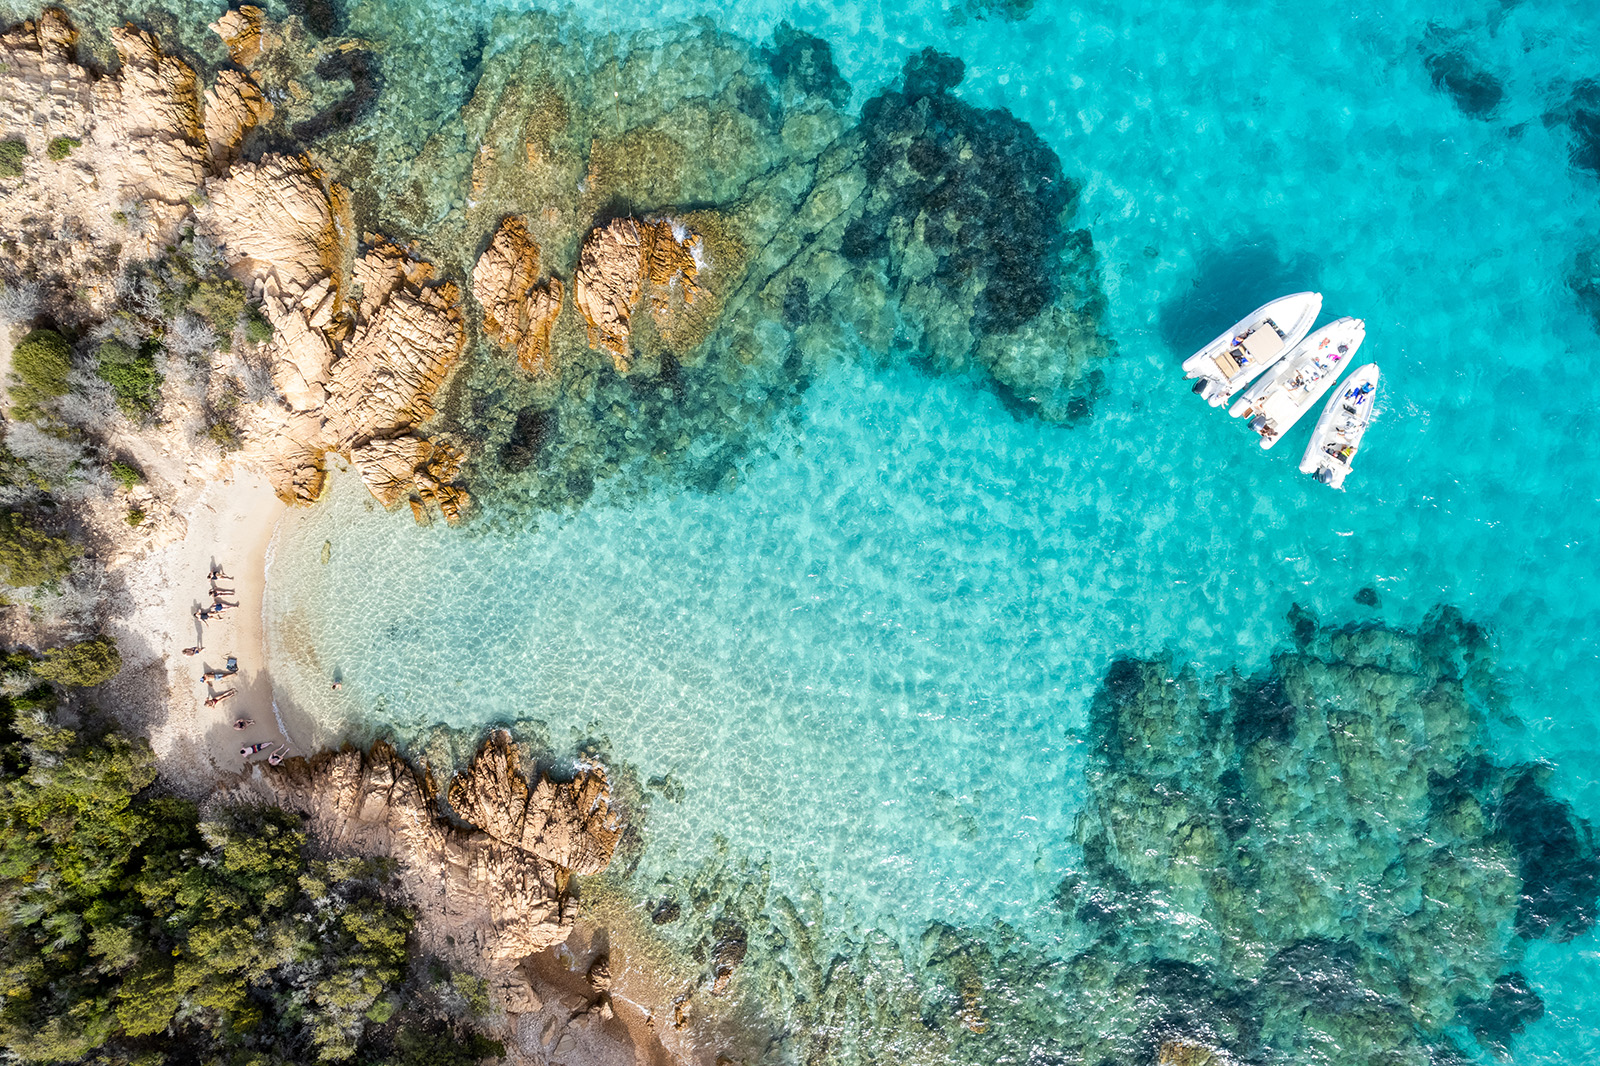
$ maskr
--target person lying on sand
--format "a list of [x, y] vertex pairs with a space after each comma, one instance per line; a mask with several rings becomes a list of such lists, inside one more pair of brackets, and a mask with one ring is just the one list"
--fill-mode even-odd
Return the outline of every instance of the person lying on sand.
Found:
[[214, 612], [213, 609], [197, 608], [193, 615], [203, 623], [208, 622], [211, 616]]
[[228, 609], [233, 609], [241, 606], [237, 603], [227, 603], [218, 598], [213, 604], [211, 610], [215, 613], [219, 614]]
[[198, 654], [203, 651], [203, 647], [199, 645], [193, 647], [182, 649], [182, 653], [186, 656], [193, 656]]
[[248, 745], [240, 749], [240, 754], [247, 759], [252, 755], [257, 753], [271, 746], [272, 742], [260, 742]]
[[233, 729], [242, 731], [253, 725], [253, 720], [241, 718], [233, 722]]
[[204, 701], [207, 707], [215, 707], [220, 703], [236, 694], [236, 690], [228, 690], [211, 697]]
[[225, 671], [220, 671], [203, 672], [199, 679], [204, 683], [212, 683], [217, 682], [236, 673], [237, 671]]
[[224, 596], [237, 594], [235, 590], [230, 588], [226, 589], [213, 585], [211, 589], [211, 594], [214, 599], [218, 599]]
[[284, 745], [272, 753], [267, 760], [269, 764], [275, 766], [280, 765], [288, 749], [288, 745]]

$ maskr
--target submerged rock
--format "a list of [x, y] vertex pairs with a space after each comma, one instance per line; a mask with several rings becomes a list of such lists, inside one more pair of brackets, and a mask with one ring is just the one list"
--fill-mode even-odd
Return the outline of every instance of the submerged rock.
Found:
[[1463, 114], [1470, 118], [1485, 120], [1491, 118], [1504, 99], [1505, 91], [1503, 83], [1480, 64], [1468, 51], [1467, 34], [1446, 32], [1441, 26], [1430, 25], [1422, 43], [1423, 64], [1435, 87], [1449, 96]]
[[951, 93], [965, 73], [962, 60], [927, 48], [906, 62], [900, 86], [873, 97], [862, 108], [863, 165], [872, 180], [840, 242], [840, 251], [855, 264], [881, 271], [887, 288], [919, 335], [911, 337], [918, 350], [938, 366], [958, 369], [975, 357], [1000, 382], [1052, 420], [1068, 420], [1070, 397], [1059, 394], [1077, 381], [1082, 363], [1107, 349], [1098, 327], [1102, 310], [1087, 233], [1072, 233], [1065, 224], [1077, 198], [1077, 185], [1064, 175], [1058, 156], [1032, 128], [1006, 111], [977, 109]]
[[1031, 920], [1025, 933], [995, 921], [974, 929], [932, 924], [911, 948], [878, 931], [846, 927], [811, 894], [776, 896], [769, 868], [726, 854], [679, 879], [653, 881], [659, 929], [718, 987], [720, 947], [732, 925], [754, 931], [738, 964], [739, 999], [765, 1003], [801, 1056], [840, 1056], [891, 1046], [912, 1061], [1211, 1064], [1309, 1062], [1340, 1066], [1385, 1062], [1415, 1066], [1467, 1060], [1452, 1043], [1470, 1033], [1496, 1054], [1539, 1018], [1543, 1004], [1517, 969], [1528, 936], [1560, 938], [1588, 927], [1595, 898], [1589, 828], [1556, 799], [1539, 772], [1493, 765], [1484, 713], [1496, 687], [1488, 636], [1454, 610], [1442, 607], [1417, 630], [1321, 625], [1300, 612], [1301, 632], [1257, 676], [1205, 679], [1167, 659], [1123, 658], [1110, 666], [1092, 707], [1086, 802], [1073, 837], [1083, 862], [1058, 888], [1059, 924]]
[[[1265, 1051], [1294, 1058], [1320, 1047], [1331, 1061], [1361, 1061], [1361, 1048], [1377, 1044], [1414, 1059], [1450, 1025], [1464, 997], [1488, 999], [1507, 963], [1518, 956], [1517, 935], [1563, 935], [1593, 920], [1593, 854], [1571, 817], [1486, 761], [1483, 681], [1488, 649], [1482, 632], [1443, 609], [1414, 634], [1379, 628], [1331, 628], [1301, 617], [1294, 651], [1277, 655], [1268, 674], [1212, 692], [1191, 673], [1164, 660], [1123, 660], [1111, 668], [1093, 709], [1098, 751], [1090, 804], [1078, 827], [1088, 876], [1063, 887], [1063, 901], [1080, 919], [1105, 930], [1073, 967], [1114, 981], [1098, 1025], [1122, 1029], [1205, 1022], [1213, 1028], [1204, 1041], [1247, 1059]], [[1139, 998], [1157, 959], [1185, 961], [1206, 974], [1206, 988]], [[1495, 824], [1498, 816], [1540, 826], [1527, 846]], [[1239, 1003], [1239, 1024], [1219, 1028], [1211, 1000]]]
[[1573, 85], [1567, 100], [1543, 115], [1546, 126], [1566, 125], [1571, 137], [1570, 159], [1573, 165], [1600, 177], [1600, 80], [1586, 78]]

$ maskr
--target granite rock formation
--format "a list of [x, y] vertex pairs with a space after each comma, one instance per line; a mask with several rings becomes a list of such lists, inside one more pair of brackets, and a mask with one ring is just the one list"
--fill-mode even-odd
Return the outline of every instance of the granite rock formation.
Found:
[[[431, 445], [419, 429], [436, 414], [431, 398], [463, 358], [466, 334], [454, 285], [434, 283], [431, 266], [377, 235], [358, 248], [347, 194], [307, 157], [276, 155], [241, 163], [241, 146], [248, 133], [271, 118], [275, 110], [250, 72], [224, 68], [206, 89], [192, 67], [163, 53], [154, 37], [128, 27], [112, 33], [122, 66], [115, 73], [99, 77], [74, 61], [75, 31], [61, 14], [51, 11], [0, 39], [0, 125], [24, 146], [20, 178], [0, 179], [0, 228], [19, 237], [5, 271], [83, 295], [71, 301], [74, 313], [94, 322], [114, 308], [124, 266], [168, 254], [184, 228], [192, 226], [219, 250], [274, 330], [266, 355], [282, 402], [266, 397], [241, 415], [248, 458], [265, 464], [284, 500], [309, 502], [322, 491], [324, 453], [375, 453], [369, 484], [385, 486], [381, 497], [390, 506], [406, 495], [458, 522], [470, 499], [459, 485], [460, 448]], [[223, 17], [215, 26], [239, 64], [253, 62], [261, 49], [262, 12], [246, 7]], [[407, 481], [394, 459], [408, 448], [417, 458], [415, 475]]]
[[[487, 339], [519, 357], [523, 375], [499, 359], [475, 363], [459, 387], [458, 429], [482, 445], [474, 471], [507, 497], [494, 515], [580, 507], [608, 479], [619, 493], [646, 491], [661, 483], [710, 491], [731, 484], [817, 374], [866, 350], [958, 373], [980, 369], [1014, 410], [1065, 423], [1088, 418], [1105, 381], [1096, 364], [1110, 352], [1092, 240], [1070, 224], [1077, 190], [1046, 141], [1012, 114], [968, 106], [952, 89], [960, 64], [938, 55], [915, 57], [904, 78], [858, 121], [845, 111], [851, 96], [824, 40], [783, 27], [766, 50], [698, 25], [631, 42], [599, 70], [560, 16], [522, 19], [472, 76], [469, 103], [425, 139], [394, 149], [393, 164], [375, 172], [363, 138], [347, 132], [318, 143], [330, 167], [359, 169], [375, 224], [422, 234], [423, 249], [445, 269], [472, 275]], [[379, 108], [398, 108], [413, 89], [391, 83]]]
[[699, 294], [698, 278], [702, 238], [672, 219], [643, 220], [623, 216], [590, 231], [583, 243], [575, 279], [575, 302], [587, 325], [589, 347], [609, 351], [615, 371], [625, 375], [634, 365], [632, 336], [637, 313], [642, 303], [662, 335], [670, 334], [675, 310], [694, 305]]
[[522, 1001], [537, 1001], [516, 966], [521, 960], [564, 941], [572, 927], [577, 905], [566, 893], [573, 873], [596, 873], [608, 865], [620, 831], [603, 768], [586, 768], [571, 783], [557, 784], [542, 776], [531, 784], [518, 767], [519, 752], [506, 734], [497, 734], [488, 741], [476, 760], [448, 785], [454, 812], [467, 825], [456, 826], [440, 808], [431, 773], [416, 770], [385, 744], [292, 760], [277, 768], [255, 766], [247, 782], [223, 797], [230, 800], [262, 799], [304, 815], [318, 843], [335, 851], [396, 860], [400, 884], [418, 915], [416, 933], [424, 950], [483, 970], [510, 1010]]
[[263, 455], [281, 496], [290, 503], [315, 501], [323, 485], [323, 454], [334, 451], [356, 463], [380, 500], [390, 507], [422, 485], [402, 478], [397, 460], [407, 449], [421, 467], [432, 453], [416, 429], [435, 415], [431, 397], [463, 358], [466, 336], [455, 286], [433, 283], [432, 267], [380, 237], [369, 236], [369, 249], [357, 259], [346, 195], [305, 158], [269, 157], [258, 164], [244, 164], [207, 184], [207, 198], [197, 214], [200, 227], [228, 254], [231, 272], [257, 296], [275, 331], [271, 349], [273, 378], [289, 410], [255, 436], [256, 450]]
[[604, 772], [586, 773], [567, 783], [556, 783], [543, 774], [531, 786], [520, 766], [520, 755], [509, 734], [501, 731], [488, 738], [469, 768], [452, 781], [447, 794], [454, 813], [498, 840], [512, 844], [571, 873], [583, 875], [601, 872], [608, 864], [620, 835], [620, 826], [609, 806], [609, 791]]
[[548, 376], [556, 372], [551, 345], [553, 327], [562, 307], [564, 288], [562, 281], [553, 275], [540, 280], [540, 250], [521, 218], [511, 217], [503, 222], [473, 270], [473, 294], [483, 309], [483, 330], [493, 342], [515, 354], [520, 367], [532, 376]]
[[[156, 256], [173, 239], [190, 210], [188, 202], [208, 172], [209, 143], [226, 152], [249, 125], [247, 112], [217, 98], [214, 130], [206, 129], [198, 79], [190, 67], [162, 52], [153, 36], [123, 28], [111, 34], [122, 65], [116, 73], [98, 78], [75, 61], [76, 31], [62, 14], [52, 9], [0, 38], [0, 139], [23, 143], [20, 177], [0, 178], [0, 229], [13, 243], [6, 272], [84, 294], [89, 311], [105, 312], [113, 305], [122, 261]], [[69, 148], [59, 159], [51, 155], [52, 144]]]

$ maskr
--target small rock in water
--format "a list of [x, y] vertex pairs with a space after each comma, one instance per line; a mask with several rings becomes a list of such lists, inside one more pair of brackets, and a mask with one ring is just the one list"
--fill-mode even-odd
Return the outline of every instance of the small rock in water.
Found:
[[715, 997], [725, 993], [734, 971], [744, 958], [748, 947], [747, 935], [744, 927], [730, 920], [720, 920], [714, 924], [713, 930], [718, 939], [713, 949], [714, 979], [711, 991]]
[[1379, 608], [1381, 601], [1376, 588], [1369, 586], [1360, 589], [1354, 595], [1354, 601], [1358, 604], [1374, 608]]
[[330, 562], [332, 548], [331, 541], [325, 540], [321, 551], [320, 560], [322, 565], [326, 565]]
[[681, 913], [681, 906], [675, 898], [666, 898], [659, 903], [652, 914], [652, 922], [657, 925], [669, 924], [677, 920]]

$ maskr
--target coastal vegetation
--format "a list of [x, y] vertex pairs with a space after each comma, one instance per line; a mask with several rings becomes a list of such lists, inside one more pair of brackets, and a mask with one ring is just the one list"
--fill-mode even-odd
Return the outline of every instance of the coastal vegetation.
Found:
[[0, 980], [8, 992], [0, 1006], [0, 1046], [28, 1063], [247, 1061], [258, 1064], [359, 1061], [370, 1064], [475, 1061], [500, 1049], [467, 1027], [471, 1009], [488, 1010], [487, 1001], [455, 992], [464, 979], [407, 950], [412, 915], [392, 898], [393, 867], [385, 860], [315, 857], [299, 818], [273, 806], [223, 805], [205, 809], [162, 792], [149, 747], [101, 725], [64, 729], [51, 716], [61, 692], [102, 682], [115, 670], [115, 644], [99, 639], [39, 659], [13, 654], [6, 661], [7, 695], [0, 703]]
[[26, 143], [19, 139], [10, 139], [0, 142], [0, 178], [14, 178], [19, 177], [23, 174], [22, 162], [26, 157], [27, 152]]
[[97, 351], [96, 374], [113, 388], [118, 407], [131, 419], [143, 419], [151, 415], [159, 402], [163, 376], [155, 367], [155, 352], [159, 347], [151, 340], [136, 349], [113, 336], [101, 342]]
[[49, 585], [67, 575], [73, 561], [81, 554], [81, 549], [64, 537], [44, 531], [25, 513], [14, 511], [0, 512], [0, 576], [8, 585], [18, 588], [28, 588]]
[[42, 328], [31, 331], [16, 344], [12, 352], [11, 369], [15, 380], [9, 389], [14, 417], [35, 421], [45, 417], [53, 403], [70, 392], [69, 376], [71, 372], [71, 345], [62, 334], [52, 329]]

